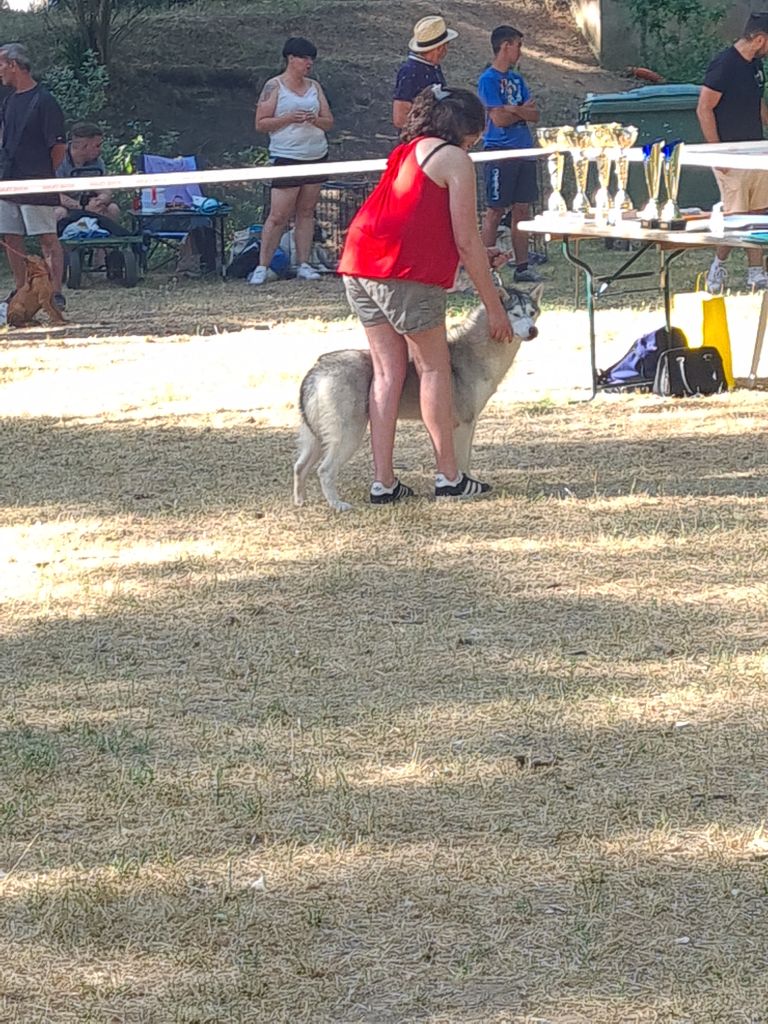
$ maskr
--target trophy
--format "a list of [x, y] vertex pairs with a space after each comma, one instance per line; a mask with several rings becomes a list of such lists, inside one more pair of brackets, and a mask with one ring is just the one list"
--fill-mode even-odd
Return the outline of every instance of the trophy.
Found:
[[589, 202], [586, 192], [589, 163], [588, 150], [592, 149], [594, 144], [591, 130], [585, 126], [565, 126], [560, 129], [562, 142], [569, 148], [573, 162], [577, 192], [572, 204], [572, 211], [584, 218], [589, 212]]
[[561, 129], [557, 128], [539, 127], [536, 131], [537, 142], [541, 147], [550, 151], [547, 162], [550, 185], [552, 190], [547, 202], [546, 216], [561, 216], [567, 214], [567, 206], [561, 192], [564, 167], [564, 154], [556, 150], [565, 144], [561, 138]]
[[648, 200], [641, 213], [641, 220], [649, 226], [657, 226], [651, 222], [657, 222], [659, 218], [659, 212], [658, 197], [661, 178], [663, 139], [658, 139], [643, 146], [643, 166], [648, 196]]
[[661, 217], [664, 227], [674, 230], [679, 229], [685, 224], [680, 218], [678, 200], [681, 166], [680, 161], [683, 145], [679, 139], [666, 144], [663, 148], [664, 163], [663, 168], [667, 199], [661, 211]]
[[628, 150], [634, 145], [639, 130], [633, 126], [624, 126], [618, 125], [616, 132], [616, 140], [619, 150], [615, 165], [616, 171], [616, 178], [618, 187], [614, 201], [614, 217], [617, 222], [621, 220], [625, 214], [633, 210], [633, 205], [627, 190], [629, 170]]
[[616, 144], [616, 131], [620, 126], [614, 123], [598, 124], [591, 127], [592, 136], [596, 151], [595, 157], [599, 186], [594, 198], [595, 218], [597, 225], [604, 226], [608, 223], [610, 211], [612, 206], [609, 188], [613, 155], [612, 151]]

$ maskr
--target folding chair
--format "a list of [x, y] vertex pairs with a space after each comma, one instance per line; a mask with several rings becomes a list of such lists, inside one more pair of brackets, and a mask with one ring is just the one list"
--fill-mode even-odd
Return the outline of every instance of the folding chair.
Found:
[[[184, 243], [192, 232], [198, 233], [203, 242], [200, 247], [202, 272], [223, 272], [225, 261], [225, 221], [231, 208], [211, 199], [207, 204], [198, 184], [193, 184], [167, 186], [164, 190], [166, 209], [155, 211], [138, 210], [131, 213], [136, 230], [144, 239], [144, 268], [165, 266], [177, 259]], [[140, 162], [142, 173], [160, 173], [199, 170], [195, 156], [181, 156], [173, 158], [144, 154]], [[210, 232], [210, 244], [207, 244], [206, 232]]]

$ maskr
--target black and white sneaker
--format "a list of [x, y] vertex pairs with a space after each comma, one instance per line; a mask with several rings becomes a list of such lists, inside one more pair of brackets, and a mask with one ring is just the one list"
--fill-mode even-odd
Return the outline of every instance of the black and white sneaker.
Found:
[[492, 489], [490, 484], [476, 480], [463, 472], [455, 481], [448, 480], [443, 474], [437, 474], [436, 478], [435, 493], [435, 498], [457, 498], [461, 499], [477, 497], [487, 494]]
[[389, 504], [414, 495], [413, 489], [401, 483], [397, 478], [391, 488], [386, 488], [379, 481], [375, 481], [371, 487], [370, 496], [370, 503], [380, 505]]

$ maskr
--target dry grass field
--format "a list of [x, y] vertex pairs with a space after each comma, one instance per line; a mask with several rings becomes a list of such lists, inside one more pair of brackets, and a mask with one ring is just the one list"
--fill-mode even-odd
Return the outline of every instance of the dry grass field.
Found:
[[[475, 468], [496, 485], [490, 501], [441, 505], [423, 498], [391, 509], [365, 506], [370, 458], [361, 450], [343, 476], [342, 493], [357, 503], [351, 514], [332, 514], [314, 483], [304, 510], [289, 503], [298, 382], [318, 351], [363, 343], [334, 281], [266, 288], [169, 283], [130, 291], [93, 287], [70, 299], [72, 324], [61, 332], [15, 331], [0, 338], [2, 614], [0, 626], [0, 1021], [18, 1024], [400, 1024], [764, 1024], [768, 1019], [768, 841], [766, 799], [768, 700], [768, 398], [759, 390], [684, 402], [644, 396], [603, 396], [585, 403], [585, 317], [560, 299], [550, 305], [478, 430]], [[427, 437], [416, 425], [402, 430], [397, 456], [404, 478], [425, 496], [432, 485]], [[659, 317], [627, 306], [600, 314], [610, 359]], [[746, 295], [732, 304], [738, 373], [746, 372], [754, 329], [755, 301]]]

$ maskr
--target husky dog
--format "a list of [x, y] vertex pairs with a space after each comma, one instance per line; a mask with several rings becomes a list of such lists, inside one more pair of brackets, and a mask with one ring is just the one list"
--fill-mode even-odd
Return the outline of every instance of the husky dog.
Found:
[[[371, 356], [367, 350], [343, 350], [322, 354], [306, 375], [300, 389], [299, 455], [294, 467], [294, 503], [299, 506], [304, 504], [307, 474], [316, 467], [322, 491], [330, 506], [338, 511], [348, 511], [352, 505], [341, 500], [337, 491], [337, 475], [360, 446], [368, 423], [368, 402], [373, 373]], [[511, 288], [502, 299], [515, 333], [511, 343], [496, 342], [489, 337], [485, 309], [481, 306], [474, 310], [465, 322], [450, 332], [449, 341], [452, 369], [455, 425], [454, 441], [459, 471], [469, 472], [472, 441], [478, 417], [512, 365], [521, 341], [535, 338], [538, 332], [535, 326], [543, 286], [539, 285], [529, 293]], [[420, 420], [419, 381], [413, 362], [409, 363], [398, 414], [400, 420]]]

